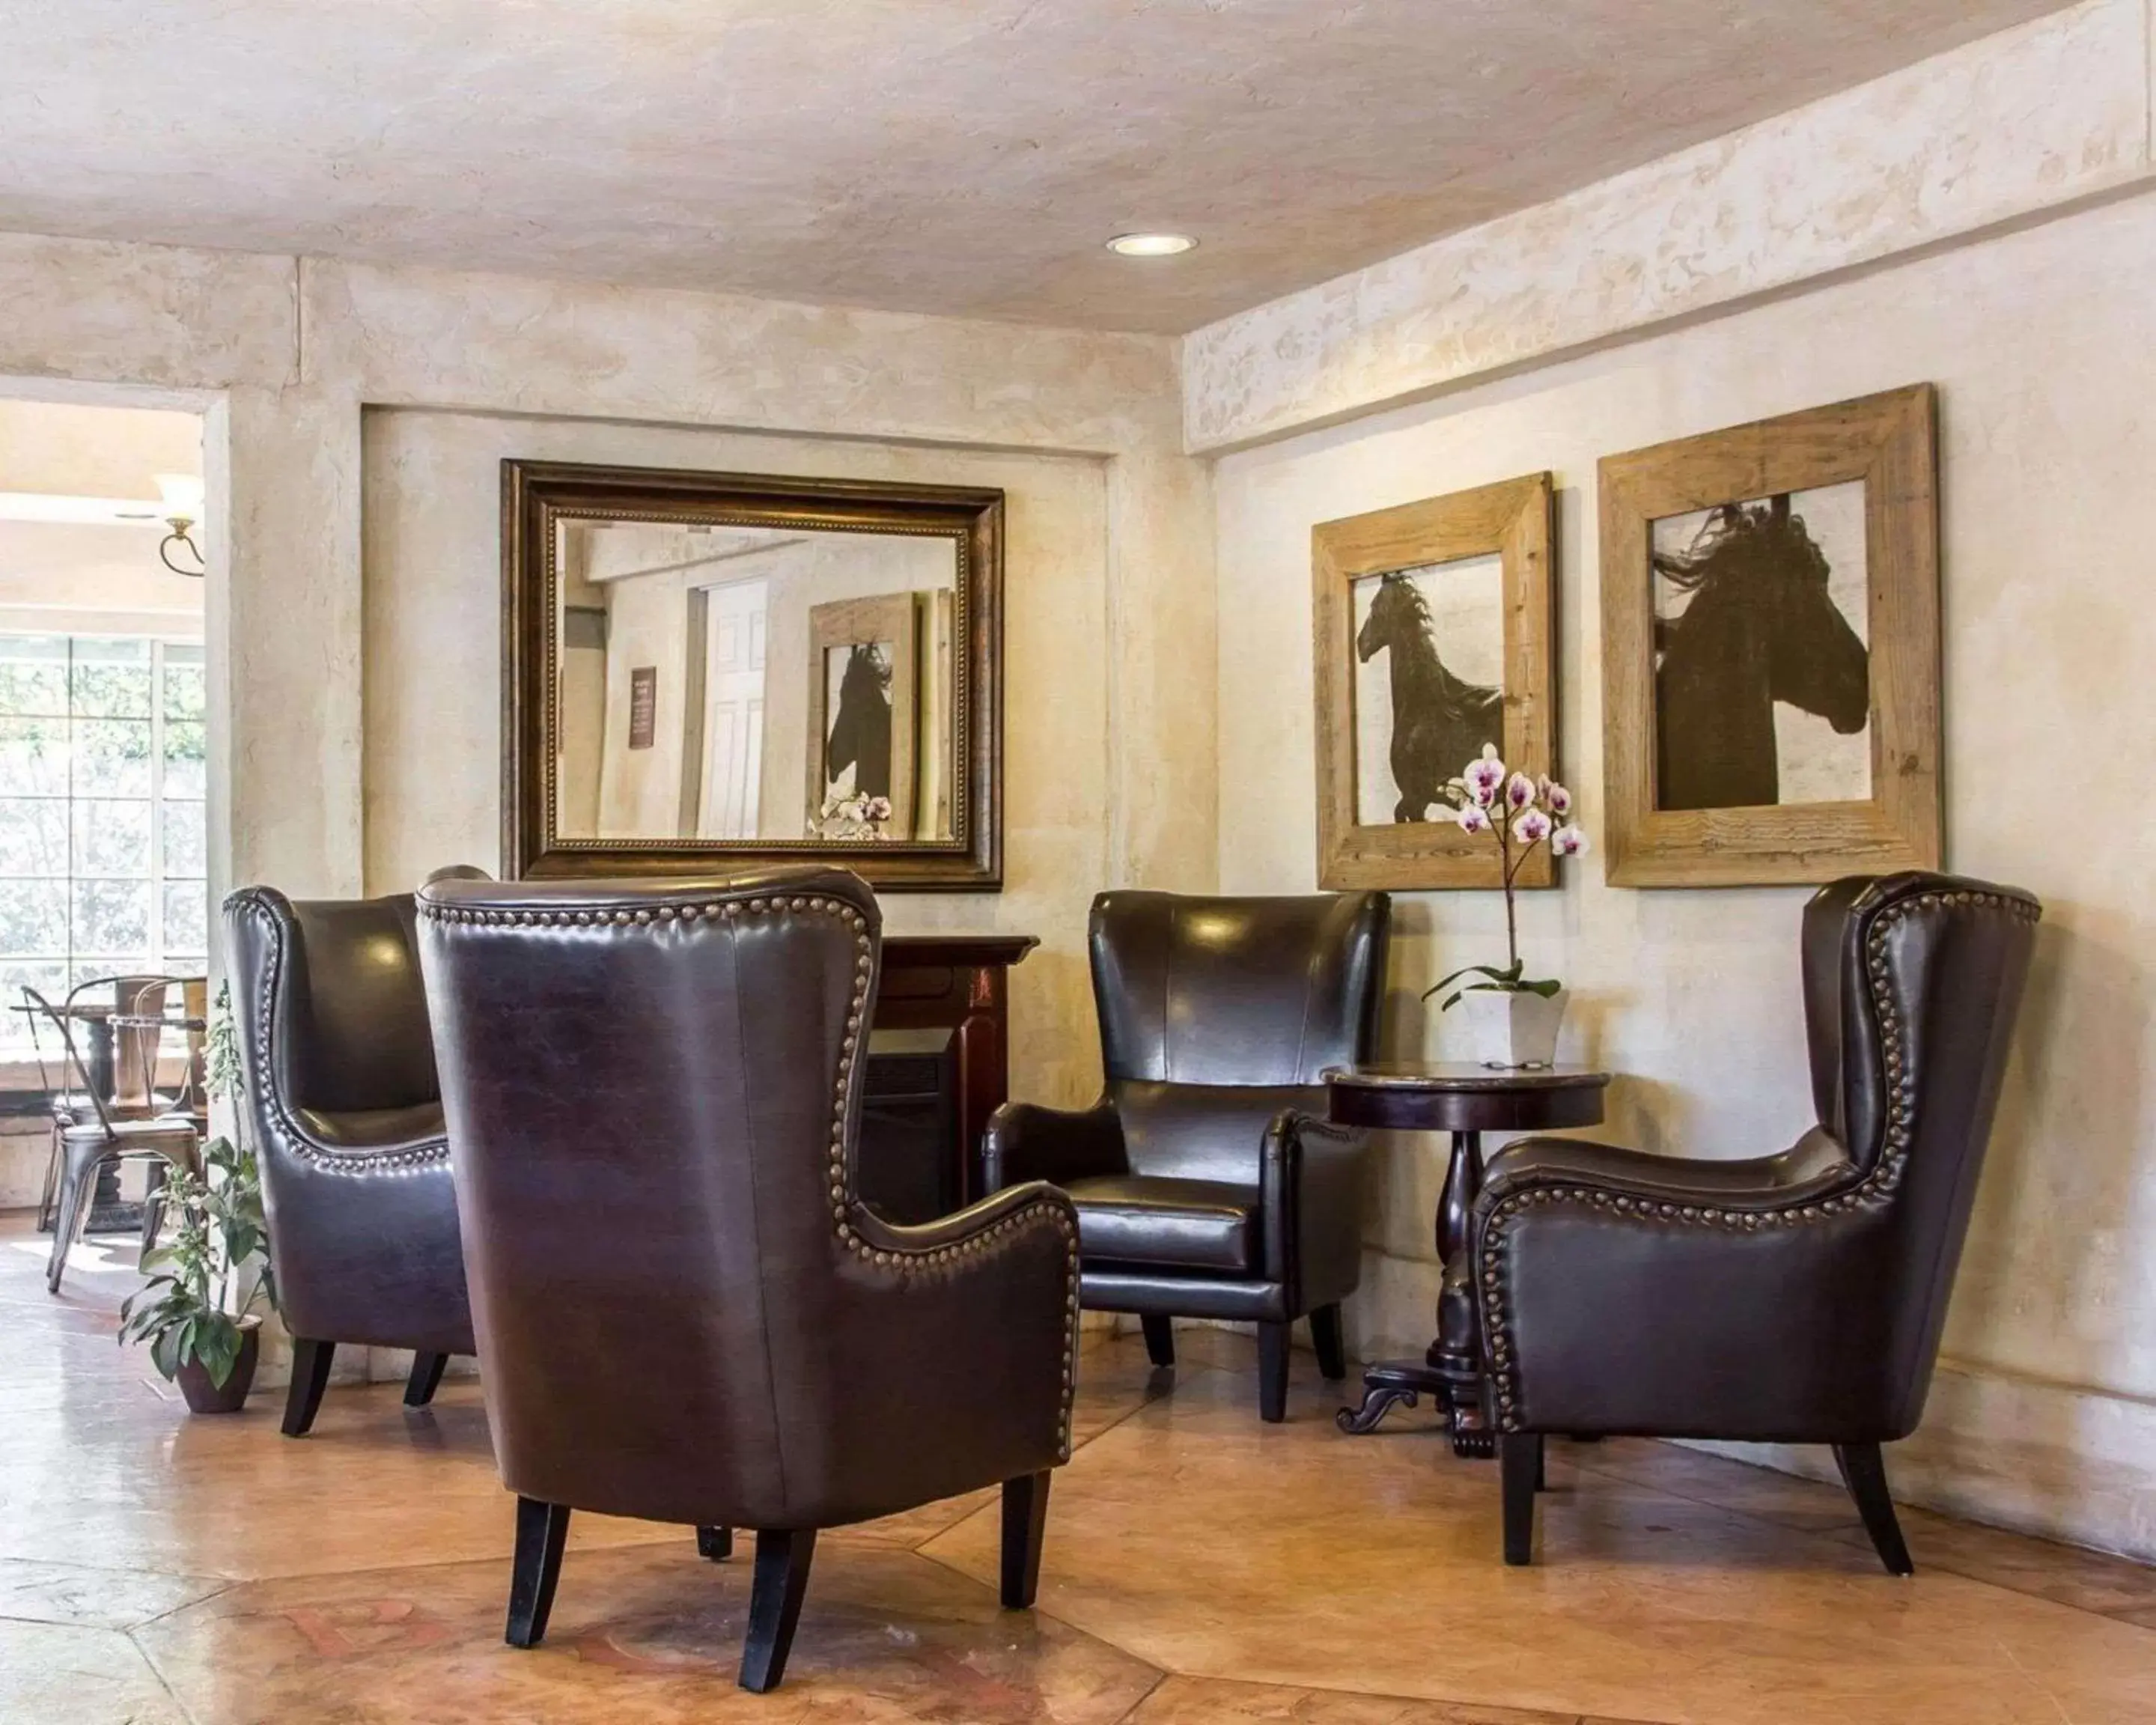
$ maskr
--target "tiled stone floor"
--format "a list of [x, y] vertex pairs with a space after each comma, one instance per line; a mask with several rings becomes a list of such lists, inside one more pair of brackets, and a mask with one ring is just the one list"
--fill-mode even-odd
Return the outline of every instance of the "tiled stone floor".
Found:
[[1659, 1444], [1553, 1445], [1537, 1567], [1501, 1567], [1493, 1469], [1459, 1461], [1412, 1415], [1390, 1435], [1348, 1440], [1329, 1420], [1337, 1397], [1301, 1354], [1287, 1425], [1260, 1425], [1248, 1345], [1219, 1332], [1183, 1332], [1180, 1369], [1156, 1376], [1135, 1340], [1092, 1339], [1084, 1353], [1079, 1450], [1055, 1483], [1040, 1609], [1001, 1613], [993, 1594], [996, 1520], [988, 1493], [824, 1538], [786, 1686], [762, 1699], [735, 1688], [747, 1566], [701, 1563], [686, 1530], [579, 1517], [547, 1645], [524, 1654], [501, 1644], [511, 1507], [492, 1475], [476, 1383], [450, 1381], [434, 1409], [408, 1414], [392, 1385], [333, 1388], [312, 1438], [282, 1440], [272, 1394], [233, 1419], [191, 1420], [139, 1354], [115, 1347], [113, 1312], [132, 1279], [87, 1267], [49, 1300], [20, 1220], [0, 1224], [0, 1720], [9, 1725], [439, 1725], [712, 1720], [1173, 1725], [1558, 1725], [1626, 1720], [1702, 1725], [2118, 1725], [2156, 1720], [2156, 1570], [1922, 1514], [1908, 1517], [1917, 1578], [1887, 1578], [1837, 1491]]

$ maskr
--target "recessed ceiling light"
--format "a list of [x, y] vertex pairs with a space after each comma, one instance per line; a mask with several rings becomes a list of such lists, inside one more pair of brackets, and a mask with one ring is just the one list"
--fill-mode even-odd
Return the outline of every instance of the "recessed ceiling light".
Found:
[[1132, 233], [1117, 235], [1106, 243], [1108, 249], [1123, 256], [1147, 258], [1171, 256], [1190, 251], [1198, 243], [1194, 238], [1184, 234], [1164, 233]]

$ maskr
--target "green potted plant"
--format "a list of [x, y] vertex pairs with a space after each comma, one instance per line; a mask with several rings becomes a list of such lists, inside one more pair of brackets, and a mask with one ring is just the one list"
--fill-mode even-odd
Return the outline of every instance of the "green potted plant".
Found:
[[[151, 1252], [145, 1266], [154, 1273], [121, 1307], [121, 1342], [147, 1342], [152, 1362], [164, 1378], [177, 1382], [190, 1409], [198, 1413], [236, 1412], [243, 1406], [259, 1361], [260, 1307], [276, 1307], [259, 1172], [254, 1157], [220, 1135], [203, 1147], [203, 1174], [173, 1169], [163, 1192], [167, 1212], [177, 1219], [172, 1241]], [[221, 988], [206, 1042], [206, 1087], [212, 1098], [228, 1101], [238, 1096], [241, 1078], [228, 988]]]

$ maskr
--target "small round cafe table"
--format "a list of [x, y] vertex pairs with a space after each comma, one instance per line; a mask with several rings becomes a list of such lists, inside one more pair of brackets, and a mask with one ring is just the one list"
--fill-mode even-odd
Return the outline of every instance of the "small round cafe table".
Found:
[[[1482, 1183], [1481, 1132], [1553, 1130], [1599, 1124], [1610, 1073], [1575, 1066], [1515, 1069], [1466, 1063], [1374, 1063], [1326, 1071], [1331, 1122], [1351, 1127], [1450, 1133], [1452, 1152], [1435, 1218], [1435, 1244], [1440, 1261], [1450, 1273], [1466, 1253], [1470, 1215]], [[1453, 1449], [1461, 1455], [1488, 1456], [1495, 1448], [1486, 1408], [1476, 1317], [1465, 1281], [1447, 1273], [1437, 1310], [1438, 1334], [1423, 1359], [1383, 1361], [1366, 1369], [1362, 1403], [1337, 1415], [1340, 1430], [1357, 1435], [1372, 1431], [1391, 1408], [1427, 1393], [1447, 1417]]]

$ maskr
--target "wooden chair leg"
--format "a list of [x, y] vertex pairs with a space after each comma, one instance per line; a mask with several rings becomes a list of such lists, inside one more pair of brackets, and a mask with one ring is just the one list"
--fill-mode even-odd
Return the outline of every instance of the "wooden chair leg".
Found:
[[1285, 1420], [1290, 1348], [1291, 1327], [1286, 1322], [1260, 1322], [1258, 1327], [1260, 1350], [1260, 1408], [1261, 1419], [1268, 1423], [1280, 1423]]
[[556, 1589], [571, 1512], [567, 1507], [521, 1497], [517, 1502], [515, 1551], [506, 1634], [506, 1643], [522, 1649], [536, 1645], [544, 1637]]
[[1347, 1364], [1341, 1307], [1337, 1302], [1313, 1309], [1308, 1315], [1312, 1336], [1322, 1376], [1329, 1381], [1340, 1381], [1347, 1377]]
[[729, 1559], [732, 1553], [732, 1538], [731, 1527], [721, 1526], [702, 1526], [696, 1529], [698, 1553], [701, 1558], [716, 1562]]
[[1498, 1437], [1502, 1481], [1504, 1562], [1510, 1566], [1527, 1566], [1532, 1563], [1537, 1487], [1541, 1476], [1543, 1440], [1539, 1435], [1506, 1433]]
[[285, 1437], [303, 1437], [311, 1428], [328, 1381], [336, 1348], [335, 1343], [294, 1337], [290, 1380], [281, 1430]]
[[740, 1686], [757, 1693], [769, 1692], [782, 1681], [806, 1589], [816, 1538], [815, 1529], [759, 1530], [757, 1534], [747, 1633], [739, 1676]]
[[1913, 1563], [1901, 1530], [1887, 1481], [1881, 1447], [1878, 1444], [1834, 1445], [1835, 1458], [1876, 1552], [1888, 1573], [1900, 1577], [1913, 1574]]
[[1141, 1316], [1142, 1327], [1150, 1362], [1155, 1368], [1173, 1368], [1176, 1360], [1172, 1318], [1166, 1315], [1144, 1314]]
[[1029, 1609], [1034, 1605], [1036, 1597], [1051, 1477], [1045, 1471], [1005, 1481], [1002, 1489], [1000, 1577], [1000, 1601], [1006, 1609]]
[[422, 1352], [415, 1354], [403, 1399], [404, 1405], [413, 1408], [424, 1407], [430, 1403], [442, 1380], [449, 1357], [447, 1353]]

